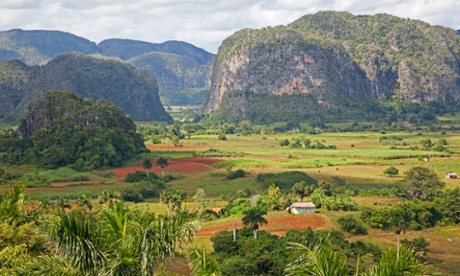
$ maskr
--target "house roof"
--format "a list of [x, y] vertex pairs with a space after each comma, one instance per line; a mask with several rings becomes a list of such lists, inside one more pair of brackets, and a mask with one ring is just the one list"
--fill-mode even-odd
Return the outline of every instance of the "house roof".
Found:
[[311, 202], [296, 202], [291, 205], [291, 208], [314, 208], [317, 206]]

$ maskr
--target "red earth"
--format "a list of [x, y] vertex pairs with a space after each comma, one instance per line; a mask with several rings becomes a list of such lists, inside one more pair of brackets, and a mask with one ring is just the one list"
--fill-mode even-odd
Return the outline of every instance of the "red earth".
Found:
[[188, 149], [201, 148], [208, 147], [205, 145], [190, 145], [186, 146], [182, 145], [183, 146], [165, 145], [147, 145], [146, 148], [150, 150], [161, 149], [175, 150], [184, 149]]
[[[164, 169], [165, 172], [191, 173], [202, 171], [209, 169], [211, 164], [224, 160], [213, 158], [179, 158], [168, 160], [169, 166]], [[113, 172], [117, 177], [121, 178], [125, 177], [128, 173], [132, 173], [136, 171], [146, 171], [158, 173], [161, 173], [161, 168], [156, 166], [155, 167], [155, 163], [151, 164], [154, 166], [148, 170], [144, 169], [141, 163], [135, 165], [126, 167], [113, 169], [104, 172]]]
[[[307, 215], [290, 215], [278, 217], [266, 217], [268, 224], [265, 224], [260, 227], [261, 230], [266, 230], [274, 234], [283, 235], [290, 230], [298, 230], [305, 231], [309, 227], [315, 230], [319, 229], [323, 229], [327, 227], [327, 223], [324, 217], [320, 215], [314, 214], [309, 214]], [[232, 231], [233, 223], [229, 222], [230, 223], [214, 226], [204, 227], [198, 232], [198, 236], [211, 236], [220, 231], [226, 231], [224, 230]], [[236, 222], [236, 228], [242, 228], [243, 226], [240, 220]]]

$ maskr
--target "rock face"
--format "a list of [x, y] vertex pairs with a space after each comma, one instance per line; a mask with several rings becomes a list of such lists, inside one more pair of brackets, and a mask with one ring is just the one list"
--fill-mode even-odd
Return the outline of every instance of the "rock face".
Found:
[[238, 32], [226, 39], [219, 49], [212, 72], [211, 88], [202, 110], [205, 115], [215, 110], [228, 119], [248, 118], [258, 121], [271, 114], [275, 114], [272, 119], [287, 120], [291, 118], [303, 119], [315, 116], [329, 117], [358, 116], [377, 110], [382, 102], [396, 101], [418, 102], [435, 101], [443, 104], [460, 98], [460, 38], [454, 30], [437, 26], [432, 26], [420, 21], [403, 19], [384, 14], [372, 16], [354, 16], [348, 13], [328, 12], [320, 12], [312, 15], [306, 15], [289, 25], [258, 30], [246, 29]]
[[97, 99], [107, 99], [115, 103], [119, 106], [135, 120], [152, 120], [171, 121], [171, 117], [165, 112], [158, 95], [158, 88], [154, 76], [149, 72], [116, 60], [95, 58], [77, 53], [70, 53], [56, 57], [45, 65], [29, 67], [17, 61], [4, 61], [0, 63], [0, 87], [5, 88], [0, 91], [4, 106], [0, 111], [0, 116], [6, 121], [16, 121], [24, 115], [28, 106], [43, 93], [56, 90], [70, 91], [79, 97]]

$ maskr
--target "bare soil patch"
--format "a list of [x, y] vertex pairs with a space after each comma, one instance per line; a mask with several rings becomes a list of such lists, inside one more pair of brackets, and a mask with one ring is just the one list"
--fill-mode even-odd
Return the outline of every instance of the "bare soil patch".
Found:
[[161, 150], [175, 150], [188, 149], [203, 148], [208, 146], [206, 145], [185, 145], [180, 146], [168, 145], [147, 145], [146, 148], [150, 150], [156, 150], [154, 149]]
[[[280, 216], [266, 217], [268, 224], [265, 224], [260, 227], [261, 230], [265, 230], [271, 232], [272, 234], [283, 235], [290, 230], [297, 230], [304, 231], [310, 227], [314, 230], [327, 228], [327, 221], [322, 215], [314, 214], [296, 215], [288, 214], [285, 216]], [[198, 233], [199, 236], [211, 236], [218, 232], [227, 230], [228, 231], [232, 231], [233, 223], [235, 223], [237, 228], [242, 228], [241, 218], [235, 218], [235, 221], [228, 221], [222, 224], [210, 226], [204, 226]]]
[[[169, 166], [163, 170], [166, 172], [174, 172], [187, 174], [201, 171], [208, 170], [212, 164], [224, 160], [213, 158], [178, 158], [169, 160]], [[161, 173], [161, 168], [154, 165], [151, 169], [147, 170], [144, 169], [141, 163], [126, 167], [109, 170], [105, 171], [105, 173], [112, 172], [120, 178], [125, 177], [128, 173], [132, 173], [136, 171], [147, 171], [157, 173], [155, 174]]]

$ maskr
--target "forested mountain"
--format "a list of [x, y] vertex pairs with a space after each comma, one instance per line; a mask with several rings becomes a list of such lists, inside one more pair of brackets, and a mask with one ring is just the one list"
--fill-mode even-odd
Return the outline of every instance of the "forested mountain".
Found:
[[414, 20], [404, 19], [385, 14], [370, 16], [355, 16], [346, 12], [320, 12], [315, 14], [306, 15], [287, 26], [268, 27], [259, 30], [244, 29], [227, 38], [220, 47], [214, 64], [210, 92], [203, 108], [204, 115], [216, 110], [219, 116], [228, 119], [239, 119], [246, 118], [258, 121], [289, 120], [307, 120], [319, 122], [351, 118], [370, 119], [385, 118], [389, 121], [404, 120], [415, 122], [426, 119], [433, 119], [434, 114], [455, 108], [455, 101], [460, 99], [460, 38], [454, 30]]
[[150, 52], [129, 59], [128, 62], [137, 67], [147, 69], [155, 74], [159, 87], [159, 93], [162, 101], [169, 104], [178, 105], [188, 104], [201, 105], [208, 91], [211, 66], [210, 64], [201, 64], [194, 60], [180, 55], [157, 52]]
[[152, 52], [160, 52], [180, 55], [196, 61], [200, 64], [208, 64], [214, 57], [214, 55], [189, 43], [178, 41], [168, 41], [161, 43], [151, 43], [142, 41], [126, 39], [107, 39], [98, 44], [102, 54], [108, 56], [114, 56], [126, 60], [141, 55]]
[[4, 135], [1, 140], [0, 146], [7, 154], [3, 156], [3, 160], [13, 164], [34, 164], [47, 168], [55, 168], [68, 165], [79, 171], [85, 171], [107, 166], [120, 166], [123, 161], [131, 158], [138, 153], [146, 150], [142, 137], [137, 133], [135, 124], [121, 109], [105, 99], [97, 100], [79, 98], [69, 92], [52, 91], [41, 95], [29, 108], [27, 113], [21, 121], [17, 131]]
[[158, 95], [158, 88], [153, 74], [144, 69], [138, 69], [133, 66], [114, 59], [103, 59], [91, 57], [80, 53], [69, 53], [58, 56], [45, 65], [30, 67], [18, 61], [0, 61], [0, 68], [0, 107], [0, 117], [5, 121], [16, 121], [24, 115], [28, 106], [42, 94], [50, 91], [59, 90], [71, 91], [79, 97], [97, 99], [107, 99], [115, 103], [119, 106], [135, 120], [154, 120], [171, 121], [171, 117], [165, 112]]
[[156, 75], [160, 91], [160, 95], [164, 103], [171, 104], [202, 104], [209, 87], [209, 76], [214, 55], [189, 43], [178, 41], [168, 41], [161, 43], [154, 43], [125, 39], [109, 39], [102, 41], [99, 45], [84, 38], [63, 32], [55, 31], [25, 31], [16, 29], [8, 31], [0, 32], [0, 60], [18, 59], [28, 65], [42, 65], [48, 62], [53, 58], [64, 53], [75, 52], [98, 56], [115, 57], [119, 58], [138, 67], [148, 69]]
[[45, 63], [54, 57], [63, 53], [72, 52], [78, 52], [86, 54], [90, 54], [99, 53], [100, 51], [96, 43], [90, 41], [84, 38], [76, 36], [72, 34], [58, 31], [48, 31], [42, 30], [30, 31], [26, 31], [18, 29], [12, 29], [14, 30], [0, 32], [0, 60], [13, 59], [17, 59], [29, 65], [36, 65]]

